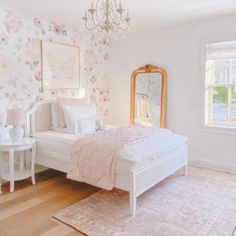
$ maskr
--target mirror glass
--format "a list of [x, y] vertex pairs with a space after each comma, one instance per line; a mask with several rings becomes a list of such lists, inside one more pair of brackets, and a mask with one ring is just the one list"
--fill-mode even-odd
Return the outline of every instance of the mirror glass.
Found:
[[162, 86], [162, 75], [159, 73], [142, 73], [137, 75], [136, 79], [135, 88], [135, 113], [134, 122], [135, 124], [139, 124], [147, 126], [155, 126], [159, 127], [162, 125], [160, 124], [161, 118], [161, 108]]

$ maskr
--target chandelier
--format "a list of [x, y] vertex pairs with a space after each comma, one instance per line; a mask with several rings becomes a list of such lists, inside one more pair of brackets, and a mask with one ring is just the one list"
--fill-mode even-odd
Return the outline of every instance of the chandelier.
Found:
[[131, 19], [128, 12], [123, 8], [121, 3], [117, 4], [117, 0], [97, 0], [96, 5], [92, 1], [91, 7], [85, 13], [84, 17], [82, 18], [85, 22], [85, 25], [86, 29], [93, 31], [97, 31], [97, 32], [101, 33], [102, 39], [104, 39], [106, 43], [107, 42], [109, 41], [109, 37], [113, 37], [119, 31], [125, 31], [129, 30], [130, 24]]

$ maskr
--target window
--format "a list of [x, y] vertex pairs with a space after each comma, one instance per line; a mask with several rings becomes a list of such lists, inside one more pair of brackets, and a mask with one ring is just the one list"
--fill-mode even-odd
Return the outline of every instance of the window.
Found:
[[206, 70], [206, 88], [205, 111], [205, 123], [207, 126], [230, 127], [236, 128], [236, 41], [234, 42], [229, 42], [208, 44], [207, 47]]

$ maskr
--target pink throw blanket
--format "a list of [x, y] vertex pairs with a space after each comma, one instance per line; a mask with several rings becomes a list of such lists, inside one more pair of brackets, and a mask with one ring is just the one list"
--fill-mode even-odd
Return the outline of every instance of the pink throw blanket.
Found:
[[146, 138], [163, 132], [166, 133], [164, 129], [149, 127], [136, 126], [132, 127], [124, 127], [86, 135], [83, 137], [77, 140], [72, 149], [72, 153], [69, 170], [67, 176], [67, 178], [78, 181], [87, 183], [104, 189], [111, 190], [113, 189], [115, 178], [115, 166], [117, 157], [119, 152], [125, 145], [141, 141]]

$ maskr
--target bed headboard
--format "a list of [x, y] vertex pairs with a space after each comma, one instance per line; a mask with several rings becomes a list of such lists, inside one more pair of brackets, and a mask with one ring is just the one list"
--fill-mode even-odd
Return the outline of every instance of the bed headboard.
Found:
[[41, 101], [36, 103], [26, 114], [26, 124], [25, 131], [26, 135], [31, 135], [36, 132], [40, 132], [48, 130], [50, 130], [52, 125], [51, 118], [51, 103], [54, 101], [50, 100], [47, 100], [49, 101]]

